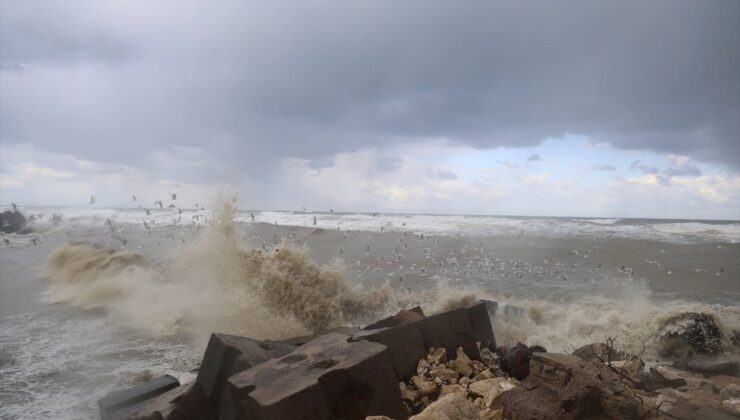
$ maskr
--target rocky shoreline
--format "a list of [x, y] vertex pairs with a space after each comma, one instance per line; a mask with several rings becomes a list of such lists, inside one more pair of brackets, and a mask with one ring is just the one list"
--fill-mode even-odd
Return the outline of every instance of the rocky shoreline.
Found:
[[673, 363], [647, 367], [641, 357], [620, 351], [612, 340], [582, 347], [571, 354], [548, 353], [545, 348], [518, 343], [512, 347], [497, 346], [490, 320], [499, 308], [495, 301], [478, 301], [427, 317], [418, 306], [361, 328], [340, 327], [311, 336], [276, 342], [213, 333], [194, 382], [181, 385], [168, 375], [123, 391], [114, 392], [98, 401], [102, 420], [207, 419], [411, 419], [415, 420], [510, 419], [728, 419], [740, 417], [740, 382], [736, 349], [723, 349], [720, 332], [710, 315], [689, 313], [667, 323], [662, 336], [661, 350]]

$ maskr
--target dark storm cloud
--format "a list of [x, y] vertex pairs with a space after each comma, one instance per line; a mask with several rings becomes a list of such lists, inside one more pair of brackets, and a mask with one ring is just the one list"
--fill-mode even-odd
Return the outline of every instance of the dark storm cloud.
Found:
[[616, 147], [676, 153], [740, 167], [740, 23], [740, 2], [724, 0], [655, 2], [636, 1], [498, 2], [387, 1], [359, 2], [324, 1], [312, 2], [90, 2], [3, 1], [0, 12], [0, 135], [6, 143], [31, 142], [39, 148], [89, 158], [140, 165], [142, 154], [175, 146], [204, 148], [220, 165], [218, 177], [269, 173], [277, 157], [294, 156], [317, 162], [339, 152], [433, 138], [480, 148], [534, 146], [550, 135], [581, 134]]
[[638, 171], [642, 172], [646, 174], [657, 174], [660, 170], [656, 167], [651, 167], [644, 164], [639, 160], [638, 160], [631, 162], [629, 169], [631, 171]]

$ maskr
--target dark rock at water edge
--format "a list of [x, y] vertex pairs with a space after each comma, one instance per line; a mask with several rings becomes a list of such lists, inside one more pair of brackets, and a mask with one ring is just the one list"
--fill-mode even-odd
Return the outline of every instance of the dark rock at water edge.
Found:
[[510, 348], [504, 347], [499, 347], [496, 351], [500, 358], [501, 369], [518, 380], [522, 380], [528, 377], [530, 373], [530, 361], [532, 354], [536, 352], [545, 353], [546, 349], [540, 346], [528, 346], [521, 343], [518, 343]]
[[664, 321], [659, 334], [660, 346], [659, 353], [662, 357], [677, 358], [695, 355], [715, 355], [723, 352], [722, 343], [722, 333], [715, 318], [711, 314], [703, 313], [688, 312], [674, 316]]
[[0, 232], [7, 233], [30, 233], [30, 229], [27, 228], [27, 224], [25, 216], [16, 210], [13, 211], [7, 210], [0, 214]]

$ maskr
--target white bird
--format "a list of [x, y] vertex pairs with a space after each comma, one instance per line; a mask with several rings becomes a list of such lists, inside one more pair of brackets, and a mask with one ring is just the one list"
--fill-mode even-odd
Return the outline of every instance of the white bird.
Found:
[[132, 201], [137, 201], [137, 200], [136, 196], [132, 194], [131, 197], [132, 197]]
[[154, 202], [154, 206], [159, 205], [160, 209], [164, 208], [163, 207], [163, 204], [161, 200], [158, 200]]
[[171, 198], [172, 200], [176, 200], [177, 198], [177, 194], [175, 193], [170, 193]]

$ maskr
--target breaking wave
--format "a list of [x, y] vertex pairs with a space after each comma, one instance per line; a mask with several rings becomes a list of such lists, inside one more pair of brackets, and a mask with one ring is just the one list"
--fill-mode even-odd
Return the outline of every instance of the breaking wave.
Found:
[[184, 332], [198, 335], [217, 331], [274, 339], [313, 331], [345, 323], [351, 323], [386, 311], [391, 295], [389, 287], [361, 291], [347, 283], [341, 265], [320, 266], [308, 257], [306, 249], [285, 245], [272, 253], [248, 247], [237, 239], [233, 220], [236, 209], [234, 200], [225, 200], [219, 209], [207, 234], [200, 240], [169, 260], [154, 265], [141, 255], [127, 251], [106, 249], [83, 242], [63, 244], [49, 256], [42, 268], [42, 275], [50, 281], [44, 296], [47, 302], [63, 302], [86, 309], [103, 309], [135, 327], [146, 329], [158, 334]]

